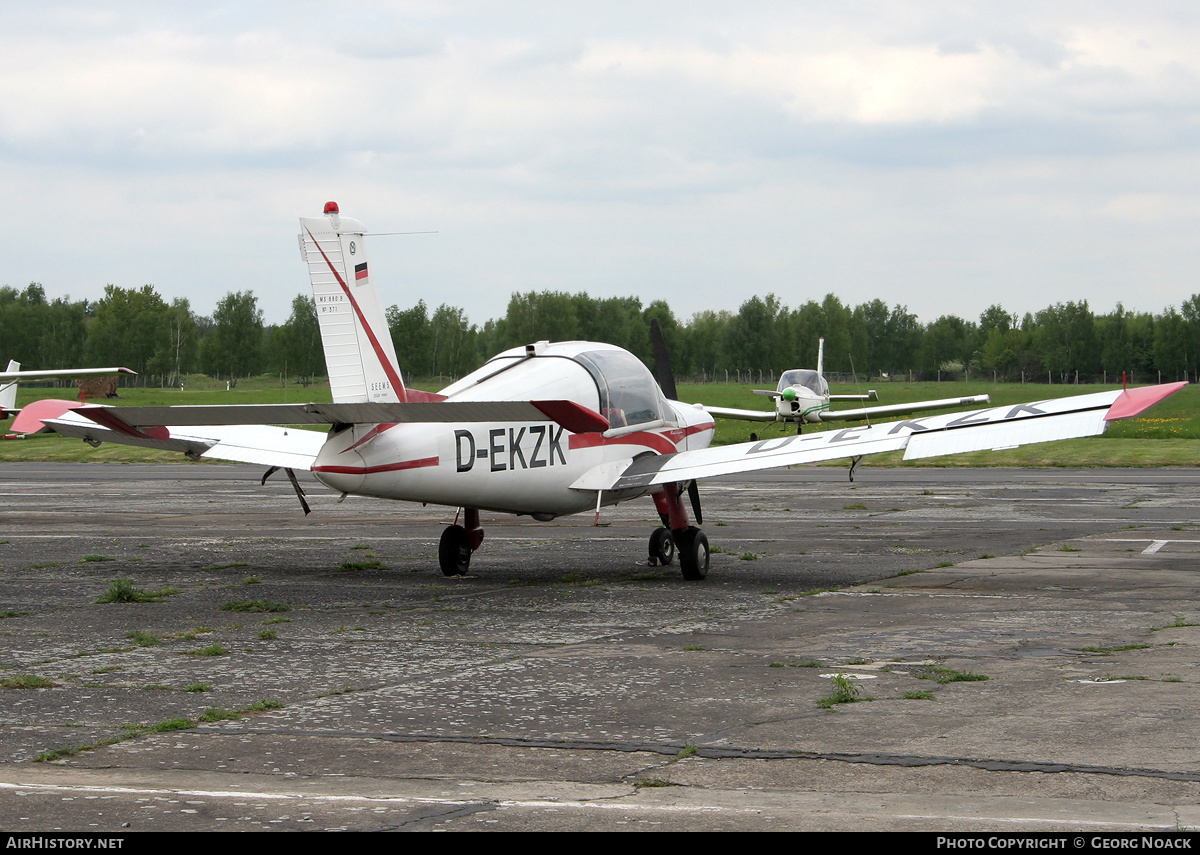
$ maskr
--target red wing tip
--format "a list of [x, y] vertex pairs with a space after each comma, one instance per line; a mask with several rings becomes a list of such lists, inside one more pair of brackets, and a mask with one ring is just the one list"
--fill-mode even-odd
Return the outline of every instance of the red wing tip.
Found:
[[555, 400], [553, 401], [530, 401], [532, 405], [549, 418], [572, 433], [598, 433], [606, 431], [610, 428], [610, 423], [603, 415], [572, 401]]
[[1188, 384], [1185, 380], [1180, 382], [1130, 389], [1125, 390], [1110, 407], [1105, 416], [1106, 422], [1135, 416], [1143, 412]]
[[18, 412], [11, 427], [13, 433], [28, 434], [41, 432], [48, 430], [42, 420], [58, 419], [67, 412], [83, 406], [79, 402], [54, 399], [43, 399], [29, 403]]

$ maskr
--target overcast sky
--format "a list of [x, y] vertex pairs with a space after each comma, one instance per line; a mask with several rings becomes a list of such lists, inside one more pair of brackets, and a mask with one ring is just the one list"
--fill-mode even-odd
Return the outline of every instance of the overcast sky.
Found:
[[387, 304], [461, 305], [476, 324], [503, 315], [510, 292], [547, 289], [667, 300], [682, 319], [701, 309], [733, 310], [751, 295], [773, 292], [791, 307], [833, 292], [850, 305], [877, 298], [906, 305], [926, 322], [948, 312], [973, 320], [992, 302], [1020, 315], [1059, 301], [1087, 299], [1097, 313], [1115, 306], [1158, 312], [1200, 290], [1200, 6], [1186, 2], [644, 2], [237, 2], [0, 4], [0, 222], [6, 237], [0, 285], [42, 281], [50, 297], [98, 298], [107, 282], [129, 288], [152, 282], [167, 299], [183, 296], [203, 315], [229, 290], [253, 289], [269, 322], [281, 322], [307, 283], [297, 244], [298, 216], [319, 214], [328, 199], [375, 232], [437, 230], [437, 234], [372, 238], [372, 271]]

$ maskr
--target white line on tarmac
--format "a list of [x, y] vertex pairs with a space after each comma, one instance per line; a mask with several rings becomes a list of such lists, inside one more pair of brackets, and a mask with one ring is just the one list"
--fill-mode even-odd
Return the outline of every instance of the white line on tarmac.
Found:
[[0, 789], [71, 793], [208, 798], [235, 798], [239, 800], [301, 801], [433, 804], [442, 805], [469, 805], [484, 802], [507, 807], [542, 808], [561, 808], [565, 807], [703, 813], [723, 812], [750, 813], [762, 812], [760, 808], [737, 808], [707, 805], [701, 806], [650, 804], [639, 804], [631, 802], [614, 802], [538, 799], [526, 800], [478, 798], [447, 798], [404, 796], [380, 796], [342, 795], [311, 793], [272, 793], [247, 791], [183, 790], [153, 788], [105, 787], [78, 785], [30, 784], [0, 782]]
[[1200, 543], [1200, 540], [1184, 539], [1166, 539], [1162, 540], [1147, 538], [1106, 538], [1107, 542], [1145, 542], [1149, 541], [1149, 545], [1143, 550], [1141, 554], [1154, 554], [1168, 544], [1173, 543]]

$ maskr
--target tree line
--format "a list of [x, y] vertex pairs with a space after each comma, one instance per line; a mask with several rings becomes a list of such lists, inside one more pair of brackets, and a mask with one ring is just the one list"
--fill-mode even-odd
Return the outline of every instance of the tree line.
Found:
[[[444, 304], [431, 311], [423, 301], [409, 308], [389, 307], [386, 317], [402, 371], [415, 378], [455, 378], [468, 373], [498, 351], [542, 339], [604, 341], [626, 348], [651, 365], [650, 319], [660, 321], [677, 376], [701, 380], [775, 376], [785, 369], [815, 366], [818, 338], [824, 336], [826, 372], [925, 379], [985, 378], [999, 380], [1052, 383], [1117, 381], [1123, 372], [1133, 381], [1200, 378], [1200, 294], [1156, 314], [1128, 311], [1120, 304], [1104, 315], [1093, 312], [1086, 301], [1058, 303], [1020, 317], [992, 304], [975, 321], [947, 314], [923, 325], [906, 307], [875, 300], [851, 307], [832, 294], [790, 309], [773, 294], [748, 298], [736, 312], [703, 310], [681, 320], [663, 300], [644, 305], [638, 297], [595, 298], [585, 294], [545, 291], [512, 294], [505, 316], [472, 325], [462, 308]], [[101, 300], [47, 299], [42, 285], [32, 282], [25, 290], [0, 286], [0, 358], [18, 360], [27, 368], [126, 366], [140, 373], [136, 383], [174, 386], [186, 374], [200, 373], [231, 380], [268, 373], [305, 384], [325, 374], [325, 365], [313, 298], [297, 295], [285, 324], [267, 325], [252, 291], [228, 292], [208, 315], [200, 315], [182, 298], [167, 303], [151, 284], [130, 290], [108, 284]]]

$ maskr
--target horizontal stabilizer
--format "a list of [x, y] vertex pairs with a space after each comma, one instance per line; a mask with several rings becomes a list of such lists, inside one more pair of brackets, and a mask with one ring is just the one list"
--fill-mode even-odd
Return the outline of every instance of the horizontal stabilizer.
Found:
[[264, 425], [217, 426], [194, 430], [182, 426], [163, 429], [160, 436], [113, 431], [71, 412], [61, 419], [48, 419], [45, 425], [56, 433], [94, 443], [109, 442], [183, 453], [194, 459], [203, 458], [256, 464], [309, 471], [327, 437], [326, 432]]
[[331, 403], [149, 407], [130, 406], [126, 407], [85, 406], [77, 409], [77, 413], [106, 426], [117, 428], [114, 419], [135, 430], [164, 425], [192, 426], [242, 425], [367, 424], [507, 422], [543, 422], [550, 418], [575, 433], [604, 431], [609, 423], [600, 415], [569, 401], [433, 402]]

